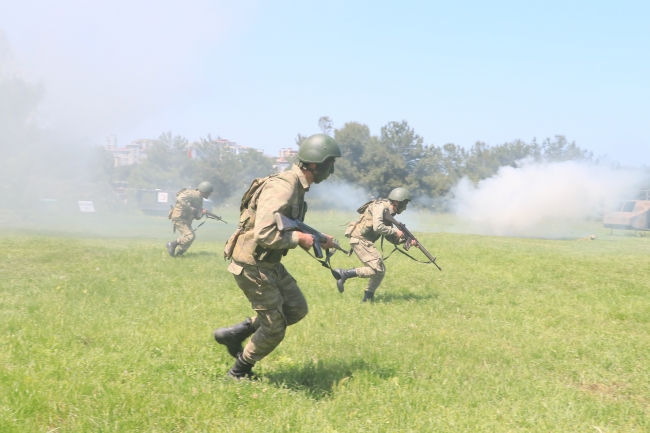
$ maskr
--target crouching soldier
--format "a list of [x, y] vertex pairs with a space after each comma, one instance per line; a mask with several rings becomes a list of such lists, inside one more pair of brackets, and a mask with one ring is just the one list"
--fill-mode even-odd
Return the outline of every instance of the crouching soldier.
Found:
[[176, 205], [169, 211], [168, 218], [172, 220], [174, 231], [178, 231], [180, 235], [176, 240], [166, 244], [169, 253], [171, 257], [177, 257], [182, 255], [188, 250], [195, 238], [195, 233], [191, 226], [193, 220], [202, 218], [206, 211], [203, 207], [203, 200], [208, 198], [213, 191], [213, 187], [211, 183], [207, 181], [203, 181], [198, 185], [197, 189], [191, 190], [186, 188], [180, 191], [176, 195]]
[[396, 245], [403, 242], [403, 232], [384, 220], [383, 215], [386, 210], [392, 215], [399, 214], [405, 210], [411, 198], [410, 192], [406, 188], [399, 187], [392, 190], [387, 199], [380, 199], [369, 202], [360, 207], [357, 212], [361, 214], [357, 220], [349, 224], [345, 234], [350, 240], [350, 247], [364, 265], [363, 267], [348, 269], [337, 268], [331, 271], [337, 281], [337, 287], [341, 294], [344, 290], [344, 284], [347, 279], [357, 277], [369, 279], [364, 293], [363, 302], [372, 301], [375, 293], [385, 275], [385, 268], [382, 256], [374, 244], [382, 235], [390, 242]]
[[[227, 375], [237, 379], [251, 377], [253, 366], [273, 351], [282, 342], [287, 327], [295, 324], [305, 317], [308, 311], [307, 303], [296, 281], [281, 263], [282, 257], [298, 246], [308, 251], [315, 241], [312, 235], [294, 231], [281, 232], [277, 227], [275, 214], [279, 213], [289, 218], [303, 220], [306, 212], [305, 193], [312, 183], [320, 183], [333, 173], [335, 158], [342, 156], [339, 146], [333, 138], [323, 134], [316, 134], [306, 139], [301, 145], [297, 156], [300, 163], [287, 171], [261, 179], [256, 179], [242, 199], [239, 227], [226, 244], [224, 256], [231, 261], [228, 269], [256, 312], [255, 317], [230, 327], [216, 329], [213, 334], [217, 342], [225, 346], [235, 362]], [[321, 247], [325, 249], [334, 247], [330, 236]], [[242, 343], [251, 335], [251, 340], [242, 348]]]

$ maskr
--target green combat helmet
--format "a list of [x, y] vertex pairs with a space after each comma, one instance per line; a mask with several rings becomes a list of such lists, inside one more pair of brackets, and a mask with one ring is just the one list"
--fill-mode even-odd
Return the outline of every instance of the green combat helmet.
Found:
[[397, 213], [400, 214], [405, 210], [408, 203], [411, 199], [411, 195], [409, 191], [405, 188], [401, 187], [397, 187], [390, 192], [388, 199], [399, 202], [399, 206], [397, 208]]
[[214, 189], [212, 184], [211, 183], [207, 181], [200, 182], [197, 188], [200, 192], [207, 193], [212, 193]]
[[[300, 167], [310, 171], [314, 174], [314, 182], [319, 183], [328, 178], [334, 171], [334, 164], [335, 158], [342, 156], [340, 148], [337, 142], [331, 137], [325, 134], [314, 134], [303, 141], [298, 152], [297, 156], [300, 162]], [[310, 162], [318, 165], [315, 169], [309, 169]]]
[[342, 156], [340, 148], [337, 142], [331, 137], [325, 134], [314, 134], [306, 139], [302, 142], [297, 156], [300, 161], [304, 163], [314, 163], [319, 164], [325, 162], [326, 159], [331, 157], [333, 158]]

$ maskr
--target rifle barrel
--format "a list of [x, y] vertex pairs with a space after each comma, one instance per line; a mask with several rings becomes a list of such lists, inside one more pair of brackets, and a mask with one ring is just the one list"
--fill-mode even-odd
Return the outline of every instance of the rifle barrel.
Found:
[[[420, 242], [406, 227], [406, 225], [398, 221], [386, 210], [384, 212], [384, 218], [388, 221], [394, 224], [397, 228], [403, 232], [406, 242], [410, 242], [410, 238], [416, 241], [416, 244], [420, 250], [427, 258], [432, 263], [441, 271], [443, 270], [440, 267], [436, 262], [436, 258], [423, 246]], [[408, 250], [408, 246], [404, 249]]]

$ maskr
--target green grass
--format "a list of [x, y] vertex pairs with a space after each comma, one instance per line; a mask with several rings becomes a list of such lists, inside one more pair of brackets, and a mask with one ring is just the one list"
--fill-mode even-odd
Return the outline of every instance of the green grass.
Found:
[[[499, 431], [613, 432], [650, 431], [650, 284], [648, 277], [650, 238], [610, 235], [595, 224], [584, 229], [597, 234], [596, 241], [502, 238], [462, 234], [428, 233], [421, 239], [439, 259], [443, 272], [396, 255], [387, 262], [388, 273], [372, 305], [360, 303], [364, 280], [349, 280], [344, 294], [338, 294], [329, 272], [301, 251], [292, 251], [284, 261], [309, 299], [310, 315], [290, 329], [280, 347], [255, 367], [261, 380], [236, 382], [223, 379], [233, 360], [212, 339], [211, 330], [251, 316], [249, 304], [236, 286], [221, 257], [222, 239], [233, 227], [207, 223], [190, 251], [182, 259], [169, 258], [162, 240], [171, 236], [167, 220], [140, 219], [136, 229], [114, 228], [124, 238], [97, 238], [95, 225], [74, 224], [64, 230], [23, 225], [3, 229], [4, 248], [0, 254], [0, 432], [152, 432], [289, 431], [342, 432]], [[338, 225], [351, 215], [315, 213], [307, 221], [341, 237]], [[337, 253], [332, 260], [336, 266], [355, 266], [356, 260]]]

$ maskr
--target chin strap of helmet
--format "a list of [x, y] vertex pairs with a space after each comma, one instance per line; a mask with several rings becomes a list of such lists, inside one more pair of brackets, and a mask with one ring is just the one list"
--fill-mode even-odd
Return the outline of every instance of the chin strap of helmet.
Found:
[[299, 161], [298, 165], [300, 168], [310, 172], [313, 174], [315, 182], [317, 183], [325, 179], [334, 172], [334, 161], [330, 159], [326, 159], [323, 163], [315, 163], [316, 167], [312, 169], [309, 166], [310, 163]]

